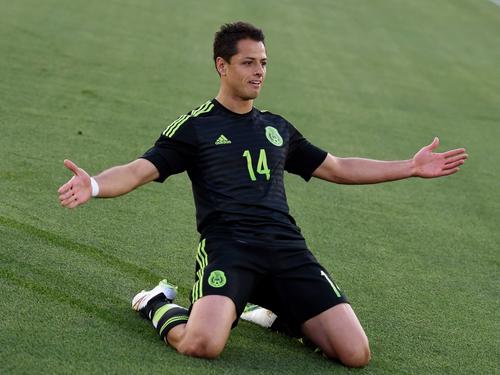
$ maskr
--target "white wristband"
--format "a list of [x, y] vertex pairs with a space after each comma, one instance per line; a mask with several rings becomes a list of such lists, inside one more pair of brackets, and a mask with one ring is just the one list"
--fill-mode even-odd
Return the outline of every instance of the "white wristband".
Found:
[[92, 177], [91, 178], [91, 185], [92, 189], [91, 196], [93, 197], [97, 197], [99, 193], [99, 186], [96, 180]]

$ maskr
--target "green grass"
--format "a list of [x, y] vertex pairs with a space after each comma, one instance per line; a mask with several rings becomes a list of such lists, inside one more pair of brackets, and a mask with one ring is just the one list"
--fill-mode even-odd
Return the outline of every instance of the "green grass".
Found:
[[186, 304], [193, 278], [196, 237], [192, 197], [186, 175], [175, 176], [162, 185], [152, 183], [123, 198], [94, 201], [75, 212], [59, 208], [56, 190], [69, 176], [61, 161], [70, 158], [92, 173], [134, 159], [149, 147], [168, 122], [216, 94], [218, 82], [211, 61], [212, 34], [221, 23], [243, 18], [265, 28], [270, 61], [266, 86], [256, 105], [284, 115], [316, 144], [340, 156], [354, 155], [385, 159], [407, 158], [438, 134], [442, 140], [442, 149], [466, 146], [471, 158], [458, 175], [438, 180], [408, 180], [390, 184], [357, 187], [330, 185], [317, 180], [307, 184], [294, 176], [287, 176], [287, 192], [293, 213], [303, 230], [311, 248], [347, 293], [369, 337], [373, 354], [372, 364], [358, 373], [437, 374], [492, 374], [499, 371], [500, 186], [499, 182], [500, 96], [500, 8], [487, 1], [298, 1], [206, 2], [184, 1], [0, 1], [0, 306], [0, 356], [2, 373], [350, 373], [290, 340], [242, 322], [232, 335], [222, 357], [214, 362], [183, 357], [163, 345], [149, 326], [129, 309], [132, 295], [165, 277], [179, 285], [181, 304]]

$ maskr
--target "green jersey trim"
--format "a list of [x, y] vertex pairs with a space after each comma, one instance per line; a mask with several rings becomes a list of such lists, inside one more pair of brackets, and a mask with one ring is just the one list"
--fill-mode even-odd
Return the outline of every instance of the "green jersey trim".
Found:
[[199, 108], [194, 109], [188, 114], [183, 115], [178, 118], [169, 125], [167, 127], [162, 134], [167, 137], [172, 138], [181, 126], [190, 118], [196, 117], [202, 114], [210, 112], [213, 109], [214, 105], [211, 100], [210, 100], [205, 103], [198, 107]]

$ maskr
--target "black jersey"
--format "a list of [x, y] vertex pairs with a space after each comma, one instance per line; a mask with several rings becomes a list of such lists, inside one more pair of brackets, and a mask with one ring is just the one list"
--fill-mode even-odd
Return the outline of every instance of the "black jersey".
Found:
[[158, 170], [160, 175], [157, 181], [162, 182], [170, 175], [186, 171], [191, 179], [196, 211], [198, 231], [204, 236], [207, 232], [220, 230], [229, 231], [235, 230], [255, 233], [278, 233], [289, 237], [300, 236], [300, 231], [289, 211], [284, 186], [284, 170], [300, 175], [307, 181], [313, 172], [324, 160], [327, 153], [309, 143], [290, 123], [280, 116], [253, 108], [249, 113], [239, 114], [232, 112], [213, 99], [187, 114], [180, 117], [166, 128], [153, 147], [142, 156], [154, 164]]

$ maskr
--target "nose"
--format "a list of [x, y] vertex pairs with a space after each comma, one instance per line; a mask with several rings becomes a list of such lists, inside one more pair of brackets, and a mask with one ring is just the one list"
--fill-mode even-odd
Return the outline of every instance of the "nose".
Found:
[[260, 78], [261, 77], [264, 75], [264, 67], [263, 67], [260, 65], [259, 64], [255, 72], [255, 75]]

